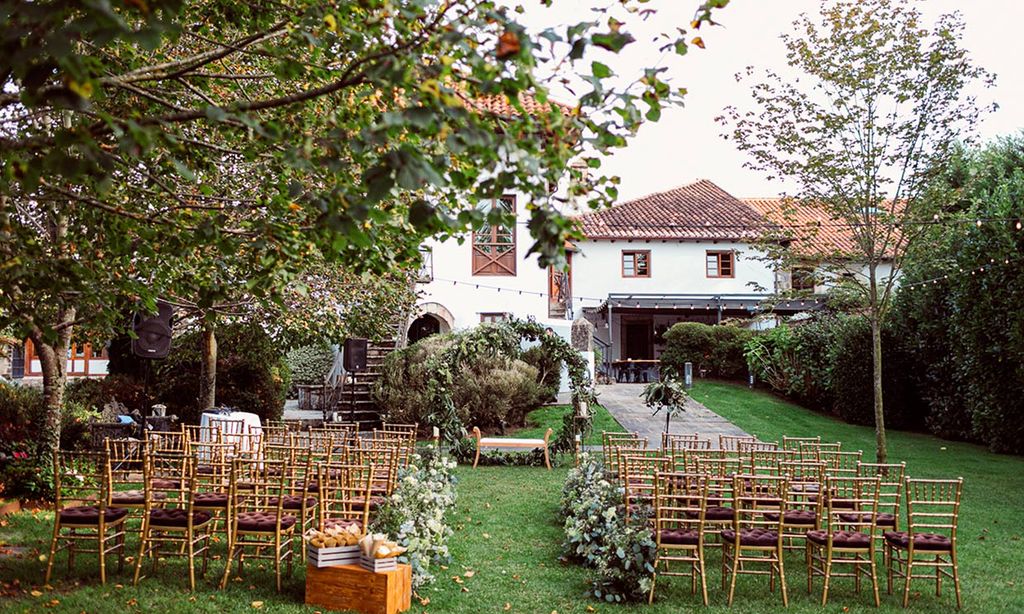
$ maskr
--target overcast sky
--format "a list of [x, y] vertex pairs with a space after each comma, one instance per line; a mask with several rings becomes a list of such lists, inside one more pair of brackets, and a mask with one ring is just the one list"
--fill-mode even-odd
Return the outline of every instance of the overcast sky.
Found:
[[[745, 156], [720, 136], [722, 129], [714, 120], [728, 104], [750, 107], [750, 96], [744, 85], [736, 82], [734, 75], [749, 66], [785, 71], [785, 52], [778, 34], [789, 30], [792, 22], [801, 12], [817, 13], [818, 0], [733, 0], [726, 9], [714, 13], [721, 26], [699, 31], [708, 47], [704, 50], [694, 48], [681, 59], [667, 58], [674, 84], [688, 88], [685, 108], [667, 109], [659, 122], [645, 126], [629, 147], [607, 162], [603, 171], [622, 176], [621, 197], [627, 199], [667, 189], [701, 178], [710, 179], [737, 197], [777, 195], [783, 187], [744, 167]], [[1024, 40], [1019, 27], [1024, 21], [1024, 2], [1017, 0], [922, 0], [918, 4], [929, 26], [939, 14], [960, 10], [967, 25], [963, 43], [976, 63], [997, 74], [996, 86], [987, 90], [979, 89], [981, 100], [998, 102], [999, 109], [987, 117], [977, 132], [985, 139], [1018, 131], [1024, 126], [1024, 71], [1019, 65], [1024, 53]], [[523, 21], [534, 29], [586, 20], [591, 6], [614, 4], [613, 0], [554, 0], [554, 6], [546, 9], [534, 0], [527, 0]], [[678, 26], [686, 29], [700, 0], [655, 0], [648, 5], [658, 9], [657, 16], [645, 23], [630, 22], [633, 32], [651, 34]], [[651, 47], [637, 44], [634, 53], [600, 58], [619, 74], [635, 74], [640, 66], [652, 64]]]

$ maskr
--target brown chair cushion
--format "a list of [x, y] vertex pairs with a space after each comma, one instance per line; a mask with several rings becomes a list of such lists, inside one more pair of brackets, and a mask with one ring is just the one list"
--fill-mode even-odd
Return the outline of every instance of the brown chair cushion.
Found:
[[[59, 520], [61, 524], [84, 525], [98, 525], [100, 520], [100, 511], [98, 506], [73, 506], [61, 509], [59, 513]], [[123, 508], [107, 507], [104, 512], [104, 521], [107, 523], [114, 523], [124, 519], [128, 515], [128, 510]]]
[[[915, 550], [949, 551], [952, 547], [951, 539], [947, 536], [931, 533], [916, 533], [914, 536], [914, 546]], [[898, 531], [888, 531], [884, 533], [885, 540], [889, 544], [901, 548], [908, 548], [910, 540], [908, 532]]]
[[[778, 532], [760, 528], [750, 528], [748, 529], [741, 529], [739, 538], [741, 546], [775, 546], [778, 541]], [[736, 539], [736, 533], [731, 529], [725, 529], [721, 531], [722, 539], [734, 544]]]
[[664, 544], [683, 545], [697, 545], [699, 540], [699, 534], [697, 530], [671, 529], [660, 531], [660, 543]]
[[346, 528], [349, 526], [354, 525], [361, 530], [362, 528], [362, 523], [360, 519], [344, 518], [329, 518], [324, 521], [325, 528]]
[[[115, 492], [111, 494], [111, 502], [115, 505], [131, 505], [136, 506], [145, 504], [145, 492], [141, 490], [128, 490]], [[153, 500], [161, 500], [166, 499], [166, 492], [153, 492]]]
[[[735, 511], [732, 507], [716, 506], [707, 506], [705, 514], [705, 520], [710, 521], [731, 521], [735, 515]], [[699, 518], [699, 513], [695, 511], [687, 511], [686, 515], [691, 518]]]
[[[885, 513], [878, 513], [876, 519], [876, 526], [886, 526], [891, 527], [895, 526], [895, 517], [893, 514]], [[840, 520], [847, 522], [866, 522], [868, 519], [866, 514], [859, 514], [854, 512], [852, 513], [845, 513], [839, 514]]]
[[178, 480], [155, 478], [151, 482], [153, 488], [159, 490], [175, 490], [181, 488], [181, 482]]
[[[381, 496], [371, 496], [370, 501], [370, 510], [376, 510], [384, 502], [385, 498]], [[352, 500], [353, 509], [360, 511], [363, 511], [364, 497], [357, 497]]]
[[197, 474], [204, 475], [210, 475], [214, 474], [214, 466], [208, 465], [198, 465], [195, 470]]
[[[817, 518], [816, 512], [808, 510], [789, 510], [784, 513], [784, 523], [788, 525], [815, 525]], [[764, 512], [764, 518], [770, 521], [777, 521], [779, 517], [778, 512]]]
[[[157, 508], [150, 511], [149, 519], [152, 526], [187, 528], [188, 517], [186, 510], [178, 508], [168, 509]], [[193, 527], [198, 527], [210, 521], [212, 517], [210, 513], [203, 511], [192, 511], [192, 517]]]
[[[251, 511], [237, 514], [236, 523], [237, 529], [241, 531], [260, 532], [274, 532], [276, 529], [277, 519], [276, 514], [268, 512]], [[283, 515], [281, 518], [281, 529], [286, 530], [296, 524], [296, 517], [289, 515]]]
[[[282, 509], [297, 510], [301, 510], [302, 506], [302, 497], [294, 495], [285, 495], [283, 499]], [[314, 506], [317, 501], [315, 497], [306, 497], [306, 507], [308, 508]], [[270, 497], [267, 502], [268, 506], [273, 507], [277, 505], [278, 501], [278, 497]]]
[[307, 482], [299, 481], [295, 483], [295, 486], [299, 488], [306, 486], [306, 492], [319, 492], [319, 485], [318, 480], [310, 480]]
[[[868, 548], [872, 537], [866, 533], [854, 531], [835, 531], [833, 534], [833, 545], [842, 548]], [[816, 544], [823, 545], [827, 544], [828, 532], [824, 530], [813, 530], [806, 533], [807, 539]]]
[[201, 493], [197, 493], [194, 498], [194, 506], [206, 508], [217, 508], [226, 507], [228, 502], [228, 493], [212, 492], [203, 492]]

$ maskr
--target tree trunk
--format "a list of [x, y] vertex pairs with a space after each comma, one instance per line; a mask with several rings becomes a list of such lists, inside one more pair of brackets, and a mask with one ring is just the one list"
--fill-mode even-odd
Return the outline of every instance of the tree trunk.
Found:
[[43, 429], [43, 441], [50, 453], [59, 448], [61, 435], [62, 409], [67, 379], [67, 358], [70, 348], [73, 327], [71, 325], [76, 315], [76, 309], [71, 307], [61, 309], [58, 316], [58, 325], [64, 325], [59, 330], [56, 343], [47, 343], [40, 329], [35, 329], [29, 336], [39, 360], [43, 379], [43, 400], [45, 409]]
[[876, 458], [878, 463], [887, 463], [887, 449], [883, 400], [882, 371], [881, 311], [878, 301], [878, 294], [876, 272], [876, 267], [873, 262], [869, 268], [869, 281], [870, 285], [869, 300], [869, 316], [871, 328], [873, 369], [873, 389], [874, 413], [876, 432]]
[[201, 409], [208, 409], [216, 406], [217, 346], [215, 330], [215, 324], [207, 321], [204, 325], [202, 336], [202, 364], [201, 368], [199, 398]]

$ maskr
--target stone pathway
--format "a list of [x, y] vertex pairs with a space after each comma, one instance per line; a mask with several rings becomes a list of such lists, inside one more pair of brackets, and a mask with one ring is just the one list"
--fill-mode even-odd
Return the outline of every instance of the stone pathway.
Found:
[[[654, 447], [660, 446], [665, 423], [664, 415], [651, 416], [651, 409], [646, 406], [640, 396], [645, 384], [616, 384], [598, 386], [598, 403], [606, 408], [627, 431], [635, 432], [648, 439], [649, 446]], [[746, 432], [694, 400], [689, 398], [684, 414], [672, 419], [670, 429], [672, 433], [695, 433], [714, 442], [713, 446], [718, 447], [718, 435], [747, 436]]]

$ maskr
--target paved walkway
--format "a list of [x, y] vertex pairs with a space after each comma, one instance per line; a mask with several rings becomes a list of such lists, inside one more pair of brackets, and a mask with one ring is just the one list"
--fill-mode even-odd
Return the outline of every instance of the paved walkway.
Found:
[[[627, 431], [636, 432], [647, 439], [650, 446], [655, 447], [661, 445], [661, 434], [664, 430], [665, 418], [660, 412], [657, 416], [651, 416], [651, 409], [646, 406], [640, 396], [645, 384], [628, 384], [598, 385], [598, 403], [606, 408]], [[747, 436], [746, 432], [693, 399], [688, 399], [685, 413], [672, 419], [670, 429], [672, 433], [696, 433], [703, 438], [711, 439], [716, 448], [719, 435]]]

